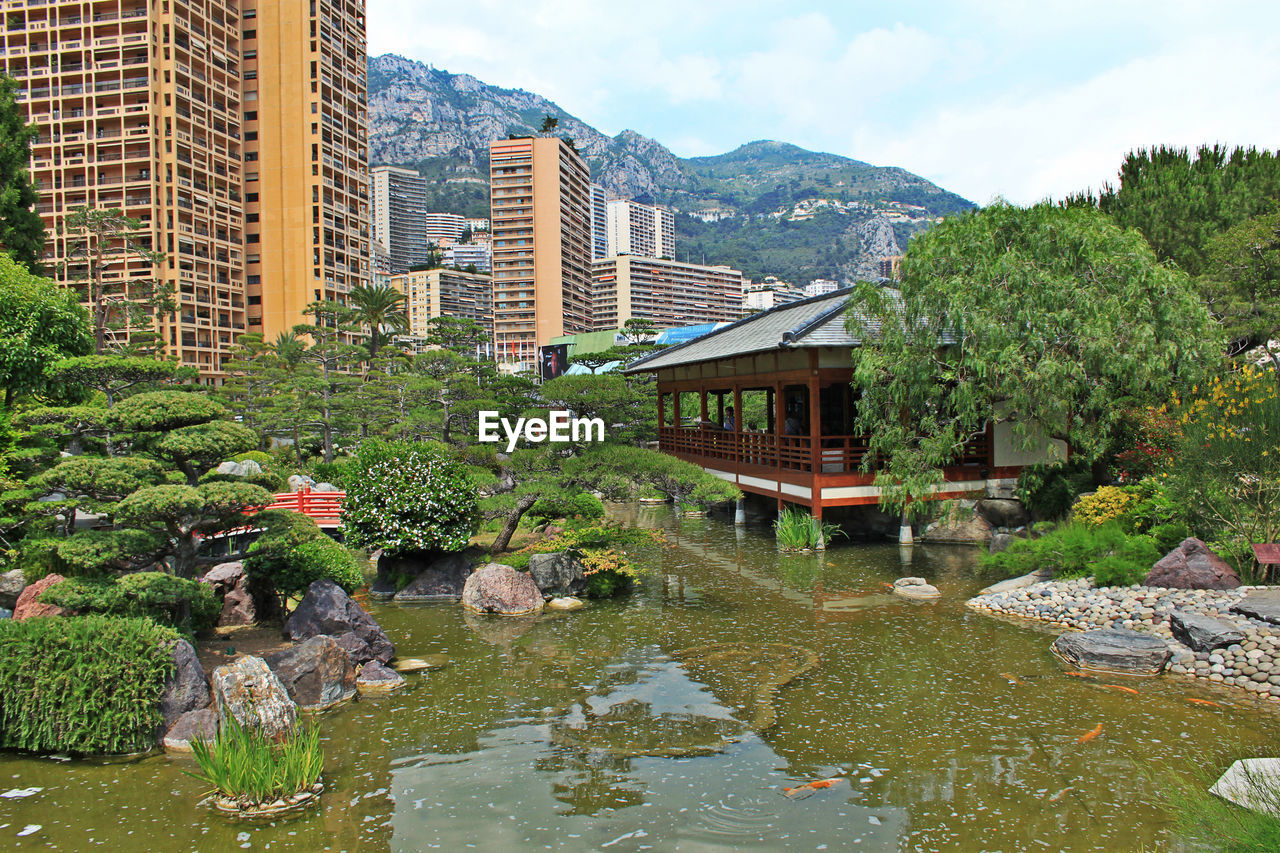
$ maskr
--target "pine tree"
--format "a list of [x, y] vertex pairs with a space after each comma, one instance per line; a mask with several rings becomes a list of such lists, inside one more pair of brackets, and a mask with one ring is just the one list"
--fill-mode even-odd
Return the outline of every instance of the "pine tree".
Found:
[[15, 97], [17, 83], [13, 78], [0, 74], [0, 248], [33, 272], [38, 273], [46, 239], [43, 221], [33, 209], [38, 197], [28, 172], [31, 142], [37, 135], [37, 130], [26, 123]]

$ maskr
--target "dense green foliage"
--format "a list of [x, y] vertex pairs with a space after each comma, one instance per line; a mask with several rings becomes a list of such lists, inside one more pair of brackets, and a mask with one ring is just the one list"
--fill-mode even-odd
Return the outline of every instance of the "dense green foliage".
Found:
[[625, 527], [612, 523], [588, 520], [567, 523], [557, 535], [537, 542], [514, 555], [513, 565], [522, 568], [527, 564], [529, 554], [567, 552], [582, 562], [586, 581], [585, 596], [589, 598], [610, 598], [628, 593], [647, 572], [648, 550], [663, 540], [660, 533], [654, 530]]
[[974, 214], [950, 218], [913, 242], [903, 261], [899, 296], [870, 284], [860, 285], [848, 318], [853, 335], [863, 337], [866, 317], [879, 324], [879, 336], [854, 350], [855, 383], [861, 392], [857, 429], [871, 437], [867, 465], [876, 465], [877, 452], [889, 461], [876, 477], [890, 506], [900, 507], [928, 493], [940, 480], [941, 468], [957, 458], [966, 440], [994, 418], [1013, 423], [1015, 435], [1026, 448], [1045, 447], [1047, 439], [1064, 440], [1085, 463], [1103, 458], [1128, 406], [1158, 402], [1204, 378], [1221, 359], [1222, 336], [1184, 273], [1160, 264], [1137, 232], [1122, 230], [1097, 211], [1081, 207], [1062, 209], [1045, 203], [1026, 209], [998, 203]]
[[200, 740], [192, 741], [192, 753], [200, 772], [187, 774], [209, 786], [209, 791], [251, 807], [262, 806], [308, 789], [319, 780], [323, 769], [324, 757], [317, 726], [307, 725], [295, 730], [280, 743], [273, 742], [258, 728], [243, 726], [230, 717], [212, 742]]
[[527, 514], [532, 519], [545, 521], [574, 518], [583, 519], [601, 519], [605, 513], [604, 506], [598, 498], [587, 492], [542, 498], [535, 502]]
[[1220, 853], [1267, 853], [1280, 849], [1280, 790], [1273, 777], [1262, 775], [1246, 776], [1245, 784], [1251, 800], [1260, 806], [1259, 810], [1247, 809], [1220, 798], [1208, 791], [1216, 781], [1217, 773], [1204, 768], [1193, 771], [1190, 778], [1175, 777], [1163, 786], [1162, 794], [1181, 837], [1198, 842], [1202, 849], [1210, 849]]
[[56, 584], [42, 594], [39, 601], [75, 611], [79, 614], [100, 614], [112, 616], [146, 617], [190, 635], [211, 629], [217, 621], [221, 606], [213, 589], [210, 585], [160, 572], [137, 572], [113, 579], [71, 578]]
[[256, 589], [270, 591], [284, 601], [305, 591], [316, 579], [330, 579], [349, 593], [363, 585], [364, 578], [355, 560], [347, 549], [326, 535], [310, 517], [289, 510], [273, 509], [258, 513], [253, 520], [255, 526], [262, 526], [263, 532], [249, 548], [244, 559], [244, 567], [251, 584]]
[[[15, 395], [44, 390], [50, 381], [47, 371], [53, 364], [66, 357], [87, 353], [92, 345], [86, 326], [86, 312], [77, 302], [74, 294], [58, 287], [54, 282], [31, 274], [22, 266], [0, 252], [0, 390], [4, 393], [3, 403], [6, 408], [11, 406]], [[0, 239], [3, 235], [4, 188], [0, 185]], [[3, 161], [3, 145], [0, 141], [0, 162]]]
[[1014, 494], [1038, 520], [1056, 520], [1066, 516], [1078, 495], [1092, 487], [1092, 473], [1084, 466], [1075, 461], [1068, 463], [1040, 464], [1026, 467], [1019, 476]]
[[1038, 569], [1051, 569], [1056, 577], [1080, 577], [1092, 575], [1098, 586], [1122, 586], [1141, 582], [1163, 554], [1152, 537], [1141, 535], [1127, 536], [1115, 522], [1102, 525], [1066, 524], [1038, 538], [1016, 540], [1003, 552], [985, 555], [980, 560], [984, 567], [998, 569], [1012, 576], [1025, 574]]
[[43, 221], [35, 209], [38, 197], [28, 171], [31, 157], [30, 144], [39, 132], [35, 127], [26, 123], [25, 112], [17, 103], [16, 96], [19, 87], [16, 81], [7, 75], [0, 75], [0, 250], [30, 269], [37, 270], [44, 250], [46, 236]]
[[161, 721], [159, 702], [174, 665], [170, 649], [177, 635], [149, 620], [96, 616], [71, 619], [47, 618], [0, 622], [0, 746], [38, 752], [66, 752], [82, 754], [138, 752], [153, 748]]
[[370, 441], [364, 443], [355, 457], [355, 471], [343, 508], [343, 520], [348, 540], [354, 546], [382, 550], [389, 555], [415, 551], [456, 551], [464, 549], [477, 528], [479, 518], [474, 487], [464, 466], [443, 448], [433, 445]]

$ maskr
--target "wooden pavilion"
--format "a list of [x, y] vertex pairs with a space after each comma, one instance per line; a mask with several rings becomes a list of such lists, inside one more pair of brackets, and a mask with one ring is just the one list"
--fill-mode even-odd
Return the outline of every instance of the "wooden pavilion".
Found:
[[[780, 510], [786, 502], [807, 506], [820, 519], [824, 508], [878, 504], [880, 495], [872, 474], [861, 470], [868, 439], [853, 432], [857, 401], [852, 386], [852, 348], [861, 344], [846, 328], [846, 310], [852, 289], [845, 289], [757, 313], [697, 339], [659, 351], [625, 366], [624, 374], [655, 373], [658, 393], [659, 449], [695, 464], [751, 493], [776, 498]], [[955, 465], [944, 470], [945, 486], [933, 496], [938, 499], [982, 493], [991, 495], [1009, 492], [1023, 466], [1065, 456], [1065, 447], [1028, 453], [1015, 446], [1009, 423], [989, 422], [983, 433], [973, 436]], [[743, 424], [743, 395], [763, 391], [766, 401], [764, 421], [756, 424]]]

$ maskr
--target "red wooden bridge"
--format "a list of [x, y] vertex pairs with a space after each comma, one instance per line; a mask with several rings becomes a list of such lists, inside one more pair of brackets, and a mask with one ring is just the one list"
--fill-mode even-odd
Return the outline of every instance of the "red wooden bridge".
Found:
[[275, 493], [273, 503], [260, 509], [286, 509], [301, 513], [310, 517], [321, 527], [340, 527], [342, 506], [346, 496], [346, 492], [315, 492], [305, 488], [299, 492]]

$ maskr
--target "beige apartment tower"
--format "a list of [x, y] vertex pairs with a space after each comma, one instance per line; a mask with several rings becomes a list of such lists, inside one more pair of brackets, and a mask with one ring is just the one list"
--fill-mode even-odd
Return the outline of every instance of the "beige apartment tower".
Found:
[[498, 140], [490, 145], [494, 336], [496, 359], [510, 370], [535, 370], [540, 349], [553, 338], [592, 330], [591, 213], [589, 169], [580, 154], [564, 140], [553, 137]]
[[[490, 275], [440, 268], [416, 271], [390, 276], [390, 283], [406, 296], [405, 307], [409, 322], [408, 336], [424, 340], [430, 332], [430, 320], [443, 316], [474, 320], [483, 327], [491, 339], [493, 334], [492, 281]], [[491, 342], [476, 356], [487, 358], [493, 357]]]
[[75, 207], [118, 208], [142, 222], [142, 241], [167, 257], [159, 268], [123, 255], [106, 272], [118, 280], [156, 279], [172, 287], [178, 309], [160, 323], [168, 353], [197, 368], [206, 381], [217, 381], [237, 336], [247, 330], [273, 335], [302, 319], [300, 311], [317, 291], [340, 296], [359, 278], [367, 252], [367, 186], [364, 147], [364, 0], [247, 0], [96, 0], [4, 2], [3, 69], [19, 81], [20, 99], [39, 135], [32, 147], [31, 172], [39, 194], [38, 209], [50, 232], [47, 261], [54, 276], [68, 285], [84, 279], [84, 270], [57, 232], [62, 218]]
[[724, 266], [707, 266], [633, 255], [624, 255], [597, 260], [593, 265], [595, 288], [593, 319], [596, 330], [619, 329], [629, 318], [649, 319], [659, 328], [663, 328], [732, 321], [741, 317], [743, 312], [743, 277], [740, 271]]

